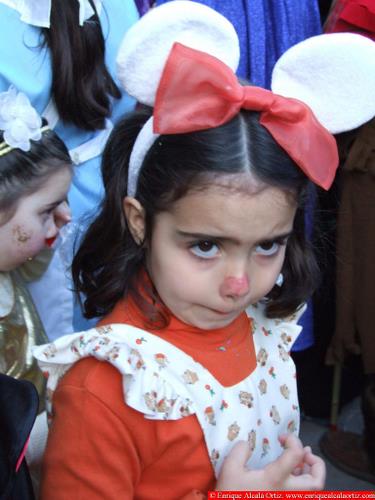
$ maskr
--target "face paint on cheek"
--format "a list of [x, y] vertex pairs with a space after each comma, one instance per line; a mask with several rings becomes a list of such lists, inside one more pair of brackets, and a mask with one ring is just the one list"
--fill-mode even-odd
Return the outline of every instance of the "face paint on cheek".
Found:
[[22, 229], [22, 227], [17, 225], [14, 229], [13, 227], [13, 235], [16, 241], [19, 245], [22, 245], [28, 242], [31, 238], [31, 234], [27, 233], [26, 231]]

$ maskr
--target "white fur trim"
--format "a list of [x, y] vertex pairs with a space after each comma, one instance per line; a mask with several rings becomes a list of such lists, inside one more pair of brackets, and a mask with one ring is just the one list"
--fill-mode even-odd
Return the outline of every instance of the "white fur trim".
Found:
[[272, 76], [272, 90], [276, 93], [284, 96], [297, 98], [310, 106], [318, 119], [331, 133], [335, 134], [354, 129], [370, 120], [375, 114], [375, 43], [366, 37], [351, 33], [333, 33], [312, 37], [294, 46], [284, 53], [275, 65]]
[[220, 14], [207, 6], [190, 1], [182, 0], [176, 0], [152, 9], [130, 28], [124, 38], [120, 47], [117, 58], [117, 69], [119, 80], [126, 91], [140, 102], [153, 107], [156, 92], [165, 63], [174, 42], [179, 42], [194, 49], [204, 51], [218, 58], [228, 65], [235, 72], [240, 58], [238, 37], [231, 23]]

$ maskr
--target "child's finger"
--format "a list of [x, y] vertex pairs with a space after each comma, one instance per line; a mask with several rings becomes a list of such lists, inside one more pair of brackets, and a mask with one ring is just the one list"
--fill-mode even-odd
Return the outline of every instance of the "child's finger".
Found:
[[316, 455], [310, 453], [305, 455], [305, 470], [309, 470], [298, 476], [293, 477], [288, 485], [288, 489], [303, 490], [321, 490], [324, 488], [326, 473], [326, 469], [324, 461]]
[[298, 474], [295, 473], [295, 475], [300, 475], [301, 474], [310, 472], [310, 467], [305, 461], [305, 456], [312, 453], [312, 450], [310, 446], [305, 446], [304, 449], [304, 458], [302, 462], [299, 467], [300, 471]]
[[308, 453], [307, 455], [306, 453], [305, 460], [306, 464], [310, 466], [311, 474], [314, 477], [319, 478], [323, 477], [325, 481], [326, 469], [326, 468], [324, 460], [320, 457], [319, 456], [312, 453]]
[[226, 458], [224, 460], [220, 472], [216, 486], [216, 489], [220, 490], [235, 489], [248, 489], [248, 482], [247, 475], [250, 473], [246, 467], [246, 465], [251, 455], [251, 449], [249, 443], [245, 441], [239, 441], [232, 449]]
[[302, 474], [304, 469], [302, 469], [304, 468], [300, 466], [302, 465], [298, 465], [293, 471], [293, 475], [296, 476], [298, 476]]
[[297, 468], [301, 466], [304, 452], [301, 441], [293, 434], [290, 434], [285, 437], [280, 435], [280, 443], [284, 445], [285, 450], [280, 457], [266, 467], [266, 469], [272, 469], [272, 473], [276, 475], [277, 481], [281, 481], [287, 478]]
[[282, 434], [278, 436], [278, 439], [280, 443], [284, 448], [288, 446], [289, 448], [295, 446], [297, 446], [301, 448], [303, 447], [301, 440], [295, 435], [291, 433], [285, 433], [287, 434]]
[[223, 467], [230, 468], [236, 469], [245, 467], [251, 455], [251, 449], [249, 443], [245, 441], [239, 441], [232, 449], [225, 459], [224, 462]]

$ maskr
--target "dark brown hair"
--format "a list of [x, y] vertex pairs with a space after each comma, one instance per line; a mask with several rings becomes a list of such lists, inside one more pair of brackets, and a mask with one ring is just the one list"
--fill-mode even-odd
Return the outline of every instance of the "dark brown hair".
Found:
[[[48, 129], [44, 131], [40, 140], [36, 141], [30, 141], [31, 145], [30, 150], [25, 152], [17, 148], [12, 150], [0, 157], [0, 210], [9, 217], [14, 213], [21, 198], [38, 190], [50, 175], [62, 168], [72, 168], [72, 163], [67, 149], [64, 143], [54, 131]], [[0, 133], [0, 142], [3, 141], [3, 133]], [[42, 123], [46, 124], [45, 119]]]
[[[168, 210], [171, 204], [189, 191], [222, 175], [250, 172], [254, 177], [268, 185], [278, 187], [291, 194], [298, 203], [293, 233], [288, 242], [285, 261], [283, 266], [284, 282], [282, 287], [275, 286], [269, 295], [267, 314], [271, 317], [283, 317], [295, 311], [313, 292], [317, 270], [315, 258], [305, 235], [304, 211], [307, 189], [311, 184], [302, 172], [259, 122], [259, 114], [243, 110], [229, 122], [217, 128], [185, 134], [163, 135], [158, 138], [145, 157], [139, 176], [136, 197], [146, 211], [146, 242], [151, 236], [154, 217], [162, 211]], [[73, 277], [76, 289], [84, 296], [84, 312], [87, 317], [101, 316], [110, 312], [118, 300], [130, 293], [139, 301], [137, 278], [145, 265], [145, 249], [135, 243], [128, 229], [123, 210], [123, 200], [127, 193], [128, 161], [135, 139], [151, 112], [143, 110], [131, 114], [118, 123], [111, 134], [103, 155], [102, 172], [106, 194], [99, 215], [89, 228], [73, 261]], [[153, 296], [157, 304], [157, 294]]]
[[105, 43], [98, 15], [93, 1], [89, 0], [95, 14], [81, 26], [78, 22], [79, 16], [79, 2], [75, 0], [52, 0], [50, 28], [42, 28], [45, 43], [51, 51], [52, 77], [52, 94], [59, 114], [62, 120], [68, 123], [72, 123], [78, 127], [87, 130], [104, 129], [105, 121], [111, 114], [111, 97], [120, 98], [121, 93], [107, 69], [105, 63]]

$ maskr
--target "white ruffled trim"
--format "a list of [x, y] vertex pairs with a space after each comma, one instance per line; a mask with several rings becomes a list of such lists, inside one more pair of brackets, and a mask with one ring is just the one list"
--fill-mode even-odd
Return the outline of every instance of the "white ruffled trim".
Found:
[[298, 309], [298, 310], [288, 317], [279, 319], [275, 319], [267, 318], [264, 313], [266, 304], [260, 301], [259, 303], [252, 305], [246, 310], [248, 317], [252, 318], [259, 324], [262, 329], [273, 331], [275, 336], [280, 339], [287, 352], [289, 352], [302, 330], [302, 326], [297, 324], [307, 308], [307, 304], [302, 304]]
[[[182, 381], [180, 385], [176, 381], [173, 385], [165, 379], [158, 363], [150, 357], [145, 361], [137, 349], [137, 340], [142, 339], [147, 332], [128, 325], [113, 325], [94, 328], [87, 331], [61, 337], [52, 343], [33, 348], [33, 354], [43, 372], [48, 378], [47, 387], [52, 395], [63, 375], [79, 360], [91, 356], [101, 361], [107, 361], [123, 375], [124, 399], [128, 405], [144, 414], [147, 418], [160, 420], [161, 419], [175, 420], [186, 416], [186, 409], [189, 408], [189, 414], [195, 413], [192, 403]], [[171, 345], [154, 335], [155, 340], [162, 344]]]
[[[195, 413], [196, 409], [179, 364], [168, 371], [169, 359], [173, 360], [176, 347], [160, 338], [143, 330], [124, 324], [112, 324], [61, 337], [52, 343], [34, 347], [33, 353], [39, 365], [48, 378], [47, 386], [51, 397], [62, 376], [79, 360], [91, 356], [99, 360], [108, 362], [122, 374], [123, 378], [124, 399], [129, 406], [144, 414], [146, 418], [160, 420], [176, 420]], [[248, 314], [255, 322], [255, 326], [260, 333], [262, 345], [268, 345], [273, 349], [283, 349], [287, 354], [302, 328], [296, 324], [307, 306], [302, 307], [289, 319], [277, 320], [264, 318], [264, 305], [258, 304], [247, 309]], [[194, 370], [199, 364], [186, 354], [180, 351], [187, 361], [184, 367], [186, 373], [186, 365]], [[273, 335], [263, 335], [269, 329]], [[47, 401], [48, 407], [52, 401]], [[167, 374], [168, 380], [163, 374]]]

